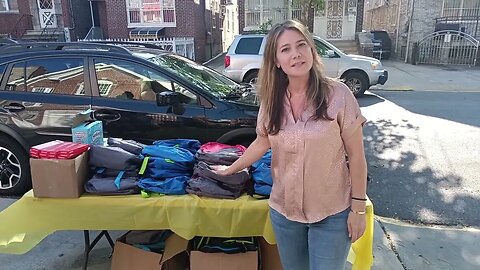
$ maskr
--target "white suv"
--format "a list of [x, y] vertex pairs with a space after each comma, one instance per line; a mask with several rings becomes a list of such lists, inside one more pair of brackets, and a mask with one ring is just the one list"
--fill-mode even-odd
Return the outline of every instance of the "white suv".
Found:
[[[361, 96], [370, 86], [378, 84], [384, 85], [388, 78], [388, 73], [383, 67], [380, 61], [374, 58], [363, 56], [346, 54], [328, 42], [319, 37], [314, 36], [315, 44], [318, 52], [321, 56], [326, 70], [327, 76], [335, 78], [342, 78], [356, 96]], [[266, 34], [244, 34], [236, 37], [229, 48], [225, 57], [225, 61], [223, 74], [237, 82], [255, 83], [261, 64], [266, 41]]]

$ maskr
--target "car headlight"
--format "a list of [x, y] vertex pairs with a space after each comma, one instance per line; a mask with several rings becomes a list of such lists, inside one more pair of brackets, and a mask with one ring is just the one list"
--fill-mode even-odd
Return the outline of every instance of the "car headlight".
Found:
[[381, 66], [382, 65], [378, 62], [372, 62], [374, 61], [370, 62], [371, 64], [371, 68], [374, 70], [376, 70], [380, 68]]

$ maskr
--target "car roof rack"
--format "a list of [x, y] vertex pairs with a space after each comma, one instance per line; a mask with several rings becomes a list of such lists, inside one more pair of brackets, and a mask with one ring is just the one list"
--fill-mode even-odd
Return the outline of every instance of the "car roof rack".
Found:
[[149, 43], [145, 43], [138, 41], [123, 41], [97, 40], [99, 41], [93, 40], [89, 40], [85, 41], [78, 41], [81, 42], [85, 42], [92, 43], [101, 44], [118, 45], [126, 47], [130, 47], [129, 46], [137, 48], [141, 47], [150, 49], [154, 49], [165, 50], [165, 49], [157, 45]]
[[1, 38], [0, 39], [0, 46], [2, 46], [10, 44], [16, 44], [19, 42], [15, 40], [10, 38], [3, 37]]
[[21, 43], [11, 44], [5, 45], [0, 47], [0, 54], [5, 54], [21, 52], [34, 51], [41, 51], [64, 50], [101, 50], [120, 53], [125, 54], [132, 54], [126, 48], [118, 46], [105, 44], [96, 43], [78, 42], [33, 42], [29, 43]]

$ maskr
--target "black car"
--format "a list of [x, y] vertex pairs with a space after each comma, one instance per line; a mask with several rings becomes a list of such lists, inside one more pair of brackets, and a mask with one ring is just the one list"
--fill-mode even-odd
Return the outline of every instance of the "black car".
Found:
[[0, 195], [20, 195], [31, 187], [28, 152], [31, 146], [57, 139], [69, 141], [71, 137], [72, 120], [82, 111], [93, 109], [92, 118], [103, 121], [104, 137], [116, 137], [150, 143], [158, 139], [177, 138], [194, 138], [202, 142], [215, 141], [231, 144], [249, 144], [255, 137], [255, 127], [258, 108], [255, 95], [250, 86], [238, 84], [213, 70], [178, 55], [146, 46], [122, 46], [79, 42], [66, 43], [29, 43], [0, 46]]
[[381, 60], [385, 59], [389, 59], [391, 55], [392, 44], [391, 39], [387, 32], [382, 30], [374, 30], [370, 31], [373, 36], [372, 42], [374, 43], [374, 47], [373, 54], [374, 57]]

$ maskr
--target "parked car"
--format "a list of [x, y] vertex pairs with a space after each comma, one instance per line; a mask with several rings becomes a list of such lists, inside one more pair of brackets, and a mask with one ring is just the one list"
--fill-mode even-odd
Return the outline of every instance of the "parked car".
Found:
[[[384, 84], [388, 78], [388, 73], [383, 67], [380, 61], [374, 58], [363, 56], [346, 54], [322, 38], [314, 36], [314, 41], [318, 52], [322, 58], [325, 65], [327, 76], [335, 78], [340, 78], [345, 80], [345, 82], [356, 96], [361, 96], [370, 86], [378, 84]], [[226, 54], [223, 74], [237, 82], [255, 83], [261, 66], [263, 54], [266, 43], [266, 35], [262, 34], [244, 34], [236, 37]]]
[[31, 187], [28, 152], [31, 146], [57, 139], [71, 141], [72, 120], [80, 113], [88, 109], [93, 109], [92, 117], [103, 122], [104, 137], [117, 137], [149, 143], [159, 139], [178, 138], [194, 138], [202, 142], [215, 141], [224, 143], [248, 145], [256, 137], [255, 128], [258, 109], [255, 97], [248, 86], [239, 84], [217, 72], [178, 55], [149, 47], [124, 46], [74, 42], [70, 43], [26, 43], [0, 46], [0, 195], [17, 195], [23, 193]]
[[372, 34], [372, 42], [378, 45], [374, 46], [373, 55], [376, 58], [380, 60], [387, 59], [389, 59], [391, 55], [391, 50], [392, 44], [391, 39], [387, 32], [382, 30], [373, 30], [369, 32]]

